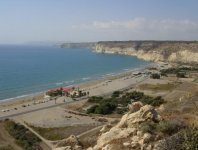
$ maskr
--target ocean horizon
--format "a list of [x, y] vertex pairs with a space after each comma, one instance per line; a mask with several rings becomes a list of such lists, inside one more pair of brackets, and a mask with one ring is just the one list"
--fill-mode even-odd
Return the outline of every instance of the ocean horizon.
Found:
[[17, 97], [21, 97], [32, 94], [36, 93], [43, 92], [49, 89], [74, 85], [93, 80], [100, 79], [117, 74], [123, 72], [146, 66], [150, 63], [146, 61], [138, 59], [136, 57], [121, 55], [101, 54], [92, 52], [92, 50], [84, 48], [77, 48], [73, 49], [67, 48], [61, 48], [53, 46], [38, 46], [16, 45], [0, 45], [0, 100], [11, 99]]

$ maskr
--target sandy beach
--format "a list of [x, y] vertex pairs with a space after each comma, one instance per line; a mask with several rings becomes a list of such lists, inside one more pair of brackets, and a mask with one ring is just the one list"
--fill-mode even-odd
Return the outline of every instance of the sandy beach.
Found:
[[[147, 79], [148, 78], [147, 76], [143, 74], [139, 75], [134, 75], [134, 72], [137, 72], [137, 70], [135, 71], [129, 71], [112, 76], [107, 77], [103, 79], [91, 81], [81, 84], [77, 85], [78, 87], [84, 91], [89, 91], [91, 97], [92, 96], [103, 95], [112, 93], [113, 91], [120, 90], [134, 86], [135, 84], [143, 81]], [[43, 109], [57, 106], [62, 105], [64, 105], [69, 102], [70, 104], [72, 101], [72, 99], [67, 97], [59, 97], [56, 102], [56, 105], [54, 100], [48, 101], [44, 100], [44, 93], [41, 93], [37, 95], [30, 95], [32, 96], [22, 98], [14, 99], [10, 101], [4, 101], [0, 102], [0, 118], [5, 120], [6, 116], [10, 116], [18, 114], [21, 114]], [[64, 99], [66, 100], [64, 103]]]

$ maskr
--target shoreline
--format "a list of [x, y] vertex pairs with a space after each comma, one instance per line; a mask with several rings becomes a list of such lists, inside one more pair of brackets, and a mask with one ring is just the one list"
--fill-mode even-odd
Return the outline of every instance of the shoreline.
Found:
[[[118, 72], [113, 73], [109, 73], [102, 75], [99, 76], [94, 78], [93, 76], [92, 79], [88, 80], [85, 80], [81, 82], [74, 84], [73, 84], [66, 86], [62, 86], [65, 87], [70, 87], [74, 86], [81, 88], [86, 88], [88, 86], [92, 86], [92, 85], [100, 83], [105, 81], [106, 80], [114, 80], [120, 78], [121, 78], [135, 72], [136, 71], [142, 71], [146, 69], [146, 68], [157, 64], [159, 63], [153, 62], [152, 62], [148, 64], [147, 65], [136, 68], [130, 69], [124, 69]], [[42, 98], [47, 90], [46, 91], [42, 91], [34, 93], [27, 94], [14, 97], [0, 100], [0, 105], [4, 104], [5, 103], [10, 103], [20, 101], [26, 102], [35, 100], [39, 100], [41, 96]], [[56, 88], [55, 86], [54, 88]]]

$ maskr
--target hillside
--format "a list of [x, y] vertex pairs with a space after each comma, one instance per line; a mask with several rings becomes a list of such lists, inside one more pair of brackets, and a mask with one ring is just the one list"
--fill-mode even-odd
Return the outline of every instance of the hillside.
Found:
[[149, 61], [153, 61], [157, 62], [158, 61], [166, 61], [176, 63], [198, 63], [198, 42], [196, 41], [106, 41], [104, 42], [99, 42], [96, 44], [95, 51], [99, 53], [104, 53], [121, 54], [135, 56], [141, 59], [143, 59]]

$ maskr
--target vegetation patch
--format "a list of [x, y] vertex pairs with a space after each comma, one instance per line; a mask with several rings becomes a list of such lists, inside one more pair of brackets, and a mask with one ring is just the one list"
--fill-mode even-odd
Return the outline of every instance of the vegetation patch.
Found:
[[182, 150], [197, 150], [198, 148], [198, 128], [190, 128], [183, 130], [180, 134], [180, 135], [183, 139], [183, 143], [181, 144]]
[[31, 128], [32, 128], [42, 136], [47, 139], [53, 141], [60, 140], [64, 139], [65, 135], [64, 137], [64, 130], [68, 129], [66, 128], [68, 127], [62, 128], [64, 127], [60, 128], [46, 128], [31, 126]]
[[88, 101], [88, 102], [96, 104], [87, 109], [87, 113], [92, 113], [105, 115], [110, 114], [114, 112], [118, 114], [122, 114], [128, 110], [127, 108], [128, 104], [131, 104], [131, 102], [140, 101], [145, 104], [149, 104], [155, 106], [159, 106], [165, 102], [160, 96], [155, 97], [147, 96], [146, 94], [145, 96], [143, 92], [132, 91], [134, 92], [123, 93], [119, 92], [113, 93], [111, 97], [107, 98], [97, 97], [90, 97]]
[[178, 67], [176, 68], [172, 68], [164, 69], [160, 70], [161, 74], [162, 75], [166, 76], [168, 74], [176, 74], [178, 78], [179, 77], [183, 77], [182, 78], [186, 76], [184, 75], [188, 72], [194, 71], [198, 71], [198, 67]]
[[160, 79], [160, 74], [156, 73], [154, 73], [150, 75], [150, 78], [155, 79]]
[[178, 132], [182, 127], [183, 129], [183, 127], [180, 122], [176, 121], [166, 120], [162, 121], [158, 122], [160, 123], [150, 122], [152, 121], [148, 122], [145, 122], [141, 124], [140, 125], [140, 131], [141, 129], [144, 133], [148, 132], [153, 134], [157, 134], [161, 133], [165, 135], [171, 135]]
[[165, 140], [160, 147], [163, 150], [170, 150], [168, 149], [177, 150], [197, 150], [198, 148], [198, 130], [197, 128], [189, 127], [184, 129], [183, 129], [177, 133], [172, 136], [168, 137], [163, 140]]
[[26, 128], [24, 126], [14, 122], [14, 121], [7, 120], [6, 122], [5, 120], [5, 126], [6, 130], [10, 133], [9, 134], [15, 138], [17, 144], [24, 148], [26, 150], [40, 150], [42, 149], [39, 144], [40, 144], [41, 140], [35, 135], [32, 133]]
[[48, 140], [54, 141], [61, 140], [67, 138], [72, 134], [74, 135], [78, 135], [91, 129], [96, 127], [96, 125], [84, 125], [80, 126], [81, 125], [77, 126], [72, 126], [51, 128], [47, 128], [31, 126], [35, 131]]

